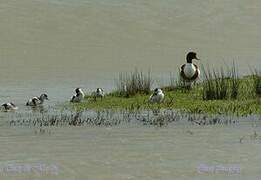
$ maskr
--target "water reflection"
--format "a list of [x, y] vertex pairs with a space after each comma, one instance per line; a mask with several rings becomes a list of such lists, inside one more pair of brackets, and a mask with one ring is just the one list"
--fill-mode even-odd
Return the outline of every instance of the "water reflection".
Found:
[[56, 111], [39, 106], [36, 108], [32, 108], [32, 112], [20, 113], [10, 113], [4, 118], [6, 123], [7, 122], [12, 126], [80, 126], [115, 126], [125, 124], [138, 124], [144, 126], [157, 126], [161, 127], [173, 123], [187, 124], [199, 126], [216, 125], [235, 125], [246, 122], [251, 123], [255, 127], [260, 125], [261, 117], [259, 116], [255, 116], [239, 117], [235, 116], [213, 115], [201, 114], [187, 113], [182, 111], [172, 110], [162, 110], [158, 109], [150, 110], [136, 111], [138, 112], [128, 111], [124, 111], [102, 110], [96, 111], [88, 110], [76, 112], [74, 111]]
[[40, 106], [33, 106], [27, 107], [31, 109], [33, 113], [39, 113], [37, 112], [42, 113], [48, 113], [48, 108], [42, 105], [38, 105]]

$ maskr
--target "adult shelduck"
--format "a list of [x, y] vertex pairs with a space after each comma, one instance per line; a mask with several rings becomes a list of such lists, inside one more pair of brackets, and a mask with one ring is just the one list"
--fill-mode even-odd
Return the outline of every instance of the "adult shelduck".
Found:
[[26, 106], [37, 106], [43, 104], [45, 100], [49, 100], [47, 94], [41, 94], [40, 97], [34, 97], [28, 100], [26, 104]]
[[7, 111], [13, 110], [17, 110], [18, 108], [14, 103], [10, 102], [11, 103], [6, 103], [2, 104], [2, 107], [4, 107], [4, 110]]
[[153, 93], [149, 98], [149, 102], [152, 103], [161, 103], [164, 99], [164, 94], [161, 89], [157, 88], [156, 88]]
[[190, 86], [191, 88], [192, 83], [196, 81], [199, 77], [200, 75], [200, 71], [197, 65], [192, 63], [192, 59], [199, 60], [199, 58], [197, 58], [197, 54], [194, 52], [189, 52], [186, 57], [186, 59], [187, 63], [182, 65], [181, 67], [180, 74], [181, 78], [185, 83], [186, 86]]
[[97, 88], [96, 91], [95, 90], [92, 94], [92, 97], [93, 95], [95, 102], [97, 98], [101, 98], [101, 100], [104, 96], [104, 92], [103, 89], [99, 88]]
[[70, 101], [71, 102], [81, 102], [84, 98], [85, 95], [84, 94], [82, 90], [80, 89], [82, 88], [76, 88], [75, 90], [76, 94], [74, 95], [73, 96]]

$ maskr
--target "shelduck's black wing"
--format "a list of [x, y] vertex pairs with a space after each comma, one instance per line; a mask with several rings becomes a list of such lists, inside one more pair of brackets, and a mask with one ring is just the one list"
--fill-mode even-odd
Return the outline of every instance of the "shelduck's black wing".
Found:
[[181, 66], [180, 75], [183, 80], [188, 80], [190, 79], [186, 77], [184, 72], [185, 64], [184, 64]]
[[74, 94], [70, 101], [71, 102], [73, 102], [75, 100], [76, 96]]
[[14, 103], [10, 102], [10, 103], [13, 107], [17, 107], [16, 106]]

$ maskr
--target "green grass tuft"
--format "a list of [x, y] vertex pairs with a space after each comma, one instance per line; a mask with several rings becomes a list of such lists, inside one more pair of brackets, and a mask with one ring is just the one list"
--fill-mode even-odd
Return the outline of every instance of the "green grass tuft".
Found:
[[254, 75], [253, 73], [254, 86], [254, 90], [255, 94], [259, 97], [261, 97], [261, 71], [255, 70]]
[[118, 79], [116, 83], [117, 85], [117, 93], [113, 93], [116, 95], [123, 97], [129, 97], [133, 96], [137, 94], [149, 94], [151, 89], [152, 81], [151, 76], [149, 71], [147, 74], [147, 75], [140, 71], [136, 70], [134, 72], [128, 73], [120, 73]]

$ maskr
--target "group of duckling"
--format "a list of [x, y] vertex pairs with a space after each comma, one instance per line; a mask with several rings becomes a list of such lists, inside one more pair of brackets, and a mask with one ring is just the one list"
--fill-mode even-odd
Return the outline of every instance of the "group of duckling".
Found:
[[[200, 71], [197, 65], [193, 63], [192, 62], [193, 59], [198, 60], [197, 55], [195, 52], [189, 52], [186, 57], [186, 62], [188, 63], [183, 64], [180, 69], [180, 75], [181, 79], [185, 82], [185, 86], [191, 87], [192, 83], [196, 81], [199, 77], [200, 75]], [[39, 106], [43, 104], [45, 100], [49, 100], [47, 94], [42, 94], [38, 97], [34, 97], [28, 100], [26, 104], [26, 106], [30, 106], [34, 107]], [[160, 88], [156, 88], [155, 90], [154, 88], [153, 94], [150, 96], [148, 101], [151, 103], [159, 103], [163, 102], [165, 96], [163, 92]], [[81, 88], [76, 88], [75, 90], [76, 94], [71, 97], [70, 102], [78, 103], [82, 101], [84, 99], [85, 95]], [[3, 107], [5, 111], [16, 110], [19, 108], [13, 103], [11, 102], [8, 103], [6, 103], [2, 104], [2, 108]], [[104, 93], [103, 89], [97, 88], [92, 94], [96, 102], [97, 97], [102, 99], [104, 97]]]
[[[72, 102], [77, 103], [82, 101], [84, 99], [85, 95], [81, 88], [76, 88], [75, 90], [76, 94], [72, 96], [71, 100], [69, 101]], [[93, 95], [95, 102], [97, 98], [101, 98], [101, 100], [104, 96], [104, 92], [103, 89], [99, 88], [97, 88], [96, 91], [95, 90], [92, 94], [92, 97]]]
[[[36, 107], [42, 105], [44, 105], [43, 104], [45, 100], [49, 100], [48, 97], [48, 95], [44, 93], [45, 94], [42, 94], [38, 97], [33, 97], [27, 101], [25, 105], [27, 106]], [[76, 88], [75, 90], [76, 94], [71, 97], [70, 102], [74, 102], [75, 103], [80, 102], [84, 99], [85, 95], [81, 88]], [[10, 103], [6, 103], [2, 104], [2, 108], [3, 107], [5, 111], [16, 110], [19, 108], [12, 102], [8, 102]], [[101, 98], [101, 100], [104, 96], [104, 92], [103, 89], [99, 88], [97, 88], [96, 91], [93, 92], [92, 95], [96, 101], [97, 98]]]
[[[25, 105], [28, 106], [35, 107], [43, 104], [45, 100], [49, 100], [48, 97], [48, 95], [44, 93], [45, 94], [42, 94], [38, 97], [33, 97], [27, 101]], [[5, 111], [16, 110], [19, 108], [12, 102], [8, 102], [10, 103], [6, 103], [2, 104], [2, 108], [3, 107]]]
[[[164, 94], [162, 90], [159, 88], [155, 88], [157, 89], [154, 89], [153, 93], [149, 98], [149, 102], [152, 103], [158, 103], [162, 102], [164, 98]], [[85, 95], [82, 89], [80, 88], [76, 88], [75, 90], [76, 94], [72, 96], [72, 97], [70, 101], [71, 102], [77, 103], [82, 102], [83, 98], [84, 100]], [[99, 98], [103, 99], [103, 98], [105, 95], [103, 89], [99, 88], [97, 88], [96, 91], [95, 91], [91, 94], [95, 101]]]

